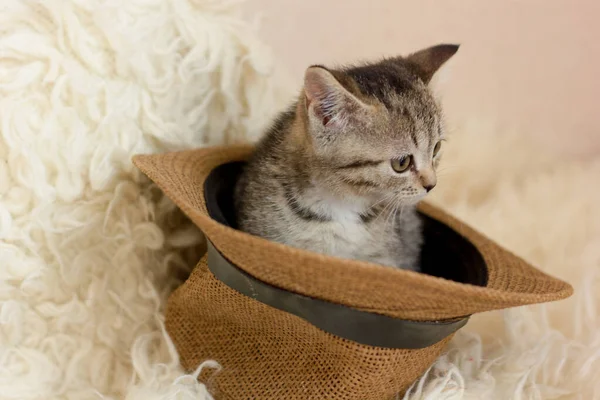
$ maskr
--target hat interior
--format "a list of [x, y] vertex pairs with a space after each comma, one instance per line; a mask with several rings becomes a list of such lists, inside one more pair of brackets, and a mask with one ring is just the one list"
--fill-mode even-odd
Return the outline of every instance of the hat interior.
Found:
[[[477, 248], [465, 238], [446, 225], [420, 212], [424, 222], [424, 244], [422, 249], [420, 271], [421, 273], [454, 281], [479, 286], [486, 286], [488, 279], [487, 267], [483, 257]], [[220, 223], [234, 229], [238, 229], [235, 210], [233, 204], [233, 191], [237, 180], [246, 162], [230, 162], [219, 166], [211, 171], [204, 184], [204, 193], [207, 210], [210, 217]]]

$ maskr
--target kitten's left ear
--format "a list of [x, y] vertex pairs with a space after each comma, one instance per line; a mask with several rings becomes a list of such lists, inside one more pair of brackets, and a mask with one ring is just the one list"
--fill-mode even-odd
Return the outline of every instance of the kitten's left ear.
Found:
[[441, 66], [457, 52], [459, 48], [459, 45], [449, 44], [442, 44], [433, 46], [414, 53], [404, 58], [418, 67], [420, 76], [424, 83], [429, 83], [433, 76]]

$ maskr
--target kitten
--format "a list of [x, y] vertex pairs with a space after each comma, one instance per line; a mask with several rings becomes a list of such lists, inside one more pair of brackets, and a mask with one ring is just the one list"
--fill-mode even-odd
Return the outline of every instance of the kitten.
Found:
[[398, 57], [356, 67], [332, 69], [321, 66], [310, 66], [305, 72], [304, 87], [298, 100], [286, 111], [281, 114], [259, 144], [241, 176], [235, 190], [235, 206], [240, 229], [251, 234], [291, 246], [338, 257], [369, 261], [383, 265], [412, 270], [419, 270], [419, 256], [422, 243], [421, 221], [416, 211], [416, 205], [436, 184], [436, 174], [444, 132], [441, 110], [427, 86], [435, 72], [458, 50], [458, 45], [437, 45], [404, 57]]

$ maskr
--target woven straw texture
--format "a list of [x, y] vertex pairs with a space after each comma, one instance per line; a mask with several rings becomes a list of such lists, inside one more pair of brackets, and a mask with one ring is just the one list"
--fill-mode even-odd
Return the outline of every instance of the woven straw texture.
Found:
[[[251, 236], [217, 223], [208, 216], [203, 193], [203, 183], [214, 168], [227, 162], [246, 160], [252, 150], [249, 146], [232, 146], [148, 156], [137, 156], [133, 161], [152, 180], [198, 225], [219, 251], [233, 263], [258, 279], [282, 289], [362, 310], [398, 318], [429, 321], [460, 317], [478, 312], [561, 299], [573, 293], [571, 286], [536, 269], [456, 219], [431, 205], [423, 204], [421, 211], [447, 225], [469, 240], [481, 253], [488, 269], [488, 282], [486, 287], [463, 284], [419, 273], [383, 267], [366, 262], [343, 260], [289, 247]], [[205, 359], [216, 359], [224, 369], [212, 377], [201, 376], [218, 398], [303, 399], [385, 399], [405, 390], [440, 354], [449, 338], [426, 349], [416, 350], [383, 349], [356, 344], [321, 331], [302, 319], [264, 305], [229, 288], [211, 274], [203, 258], [186, 282], [172, 294], [167, 307], [167, 330], [175, 342], [184, 368], [193, 369]]]
[[183, 367], [193, 371], [200, 363], [209, 358], [218, 360], [222, 367], [221, 372], [200, 376], [217, 399], [309, 399], [378, 400], [390, 398], [405, 389], [431, 365], [450, 338], [424, 349], [416, 350], [404, 350], [384, 349], [357, 344], [321, 331], [302, 319], [282, 311], [277, 310], [239, 294], [215, 278], [208, 270], [205, 257], [195, 269], [189, 279], [171, 295], [168, 303], [166, 326], [181, 356]]

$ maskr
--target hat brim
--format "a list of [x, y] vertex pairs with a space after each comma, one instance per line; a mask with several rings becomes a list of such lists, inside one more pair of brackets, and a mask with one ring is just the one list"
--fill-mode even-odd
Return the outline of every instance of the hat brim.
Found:
[[497, 309], [558, 300], [570, 296], [573, 290], [570, 284], [544, 273], [446, 212], [427, 203], [422, 203], [419, 208], [420, 212], [442, 223], [466, 239], [477, 249], [484, 261], [487, 272], [487, 284], [483, 286], [462, 283], [421, 273], [386, 267], [363, 261], [341, 259], [294, 248], [253, 236], [220, 223], [209, 216], [204, 195], [204, 184], [211, 171], [222, 164], [248, 160], [253, 150], [252, 146], [227, 146], [151, 155], [134, 156], [134, 164], [164, 191], [201, 230], [219, 251], [232, 263], [257, 279], [282, 289], [307, 296], [393, 317], [414, 320], [442, 320]]

